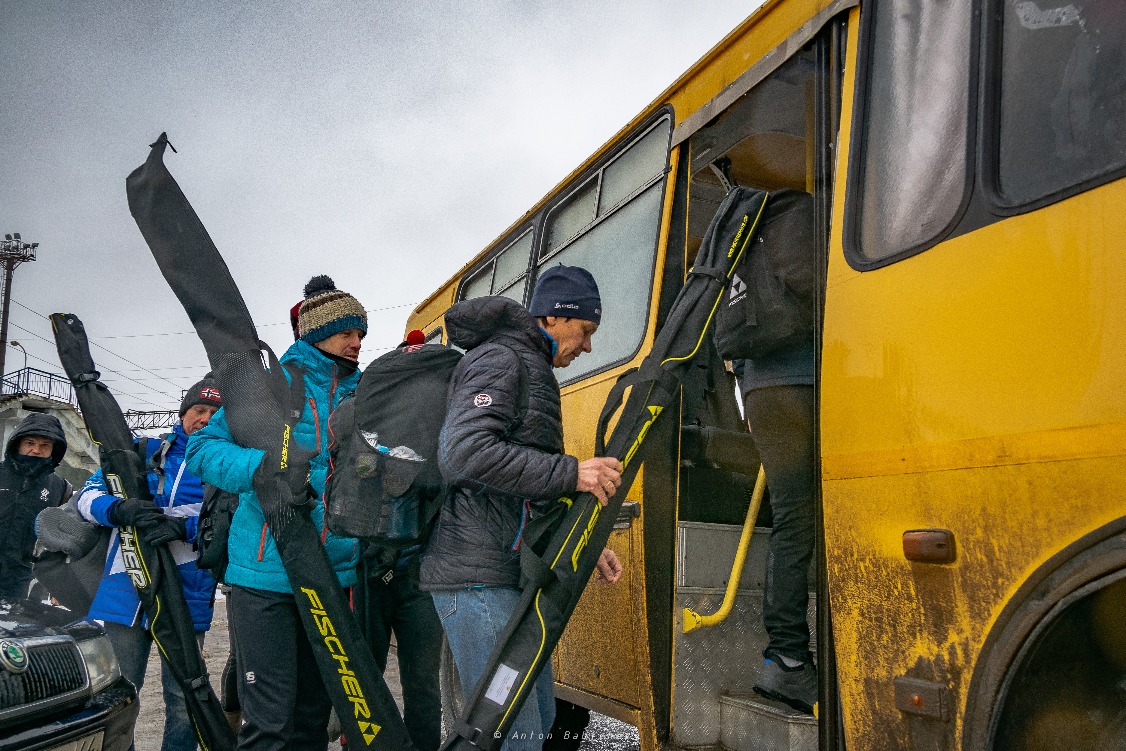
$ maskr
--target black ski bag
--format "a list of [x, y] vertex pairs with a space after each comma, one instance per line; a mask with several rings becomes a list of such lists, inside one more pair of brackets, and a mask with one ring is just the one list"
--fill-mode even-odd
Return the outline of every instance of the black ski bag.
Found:
[[[813, 197], [807, 193], [787, 189], [770, 193], [758, 225], [746, 250], [736, 264], [716, 313], [714, 336], [718, 351], [725, 360], [754, 359], [811, 338], [814, 320], [813, 299], [815, 282]], [[737, 198], [714, 216], [709, 232], [730, 240], [730, 247], [739, 242], [741, 233], [746, 231], [744, 204], [752, 204], [762, 191], [736, 186]]]
[[339, 535], [360, 538], [389, 547], [406, 547], [424, 542], [441, 505], [443, 484], [437, 463], [438, 439], [445, 417], [449, 381], [462, 353], [437, 343], [401, 347], [379, 357], [365, 368], [354, 396], [341, 403], [330, 416], [330, 464], [324, 497], [329, 530]]

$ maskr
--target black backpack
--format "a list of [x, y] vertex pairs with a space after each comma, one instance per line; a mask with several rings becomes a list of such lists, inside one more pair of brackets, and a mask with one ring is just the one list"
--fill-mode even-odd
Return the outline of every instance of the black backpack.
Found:
[[212, 485], [205, 485], [204, 496], [199, 513], [196, 546], [198, 551], [197, 568], [209, 570], [216, 581], [222, 582], [229, 562], [228, 551], [228, 542], [232, 518], [239, 505], [239, 495]]
[[[754, 359], [811, 338], [814, 324], [815, 254], [813, 197], [808, 193], [786, 189], [769, 193], [750, 238], [729, 279], [726, 292], [717, 309], [714, 335], [717, 348], [725, 360]], [[733, 242], [761, 200], [762, 191], [736, 186], [724, 200], [708, 228], [704, 242]]]
[[425, 541], [441, 506], [444, 486], [437, 463], [438, 438], [445, 419], [449, 381], [463, 354], [440, 344], [405, 345], [377, 358], [365, 368], [355, 394], [341, 403], [329, 417], [329, 469], [324, 498], [328, 528], [337, 535], [360, 538], [389, 547], [408, 547]]

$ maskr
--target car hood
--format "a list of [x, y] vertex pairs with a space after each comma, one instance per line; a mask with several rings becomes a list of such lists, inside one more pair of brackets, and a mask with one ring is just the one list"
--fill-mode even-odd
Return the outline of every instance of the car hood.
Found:
[[70, 635], [80, 639], [90, 629], [97, 629], [96, 625], [81, 619], [76, 619], [74, 613], [64, 608], [52, 606], [27, 600], [13, 601], [0, 599], [0, 638], [16, 638], [23, 639], [43, 636]]

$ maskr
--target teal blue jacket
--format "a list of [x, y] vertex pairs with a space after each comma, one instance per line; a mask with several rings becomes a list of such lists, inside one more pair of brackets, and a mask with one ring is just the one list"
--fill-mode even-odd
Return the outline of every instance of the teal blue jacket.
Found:
[[[225, 578], [228, 584], [275, 592], [292, 592], [272, 534], [268, 528], [253, 485], [253, 477], [265, 454], [262, 450], [242, 447], [235, 443], [228, 426], [224, 409], [220, 409], [206, 427], [193, 433], [188, 444], [186, 461], [188, 468], [205, 482], [240, 495], [239, 506], [233, 517], [228, 547], [229, 563]], [[298, 447], [319, 451], [311, 461], [310, 483], [317, 494], [316, 506], [312, 511], [312, 519], [320, 533], [329, 558], [342, 586], [347, 587], [355, 583], [358, 546], [356, 539], [336, 536], [325, 529], [323, 495], [328, 468], [329, 414], [344, 397], [354, 392], [360, 377], [359, 371], [341, 379], [339, 367], [312, 345], [300, 340], [292, 345], [281, 358], [282, 363], [303, 369], [306, 401], [295, 435]]]

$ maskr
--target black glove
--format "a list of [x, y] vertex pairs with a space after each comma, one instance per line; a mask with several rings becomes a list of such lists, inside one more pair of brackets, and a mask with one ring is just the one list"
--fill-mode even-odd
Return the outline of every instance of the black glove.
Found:
[[284, 478], [289, 487], [291, 494], [290, 504], [297, 506], [307, 505], [313, 494], [309, 481], [311, 459], [317, 455], [317, 451], [300, 449], [291, 446], [287, 456], [288, 461], [287, 466], [284, 470], [280, 470], [280, 459], [273, 451], [267, 452], [255, 473], [254, 480], [256, 484], [260, 481], [267, 481], [276, 472], [283, 472]]
[[116, 526], [131, 526], [144, 528], [157, 523], [165, 516], [154, 504], [151, 500], [138, 498], [120, 499], [111, 505], [107, 514], [109, 521]]
[[161, 514], [162, 520], [144, 530], [143, 535], [145, 541], [154, 546], [164, 544], [177, 540], [186, 540], [187, 535], [186, 520], [182, 517], [178, 517]]

